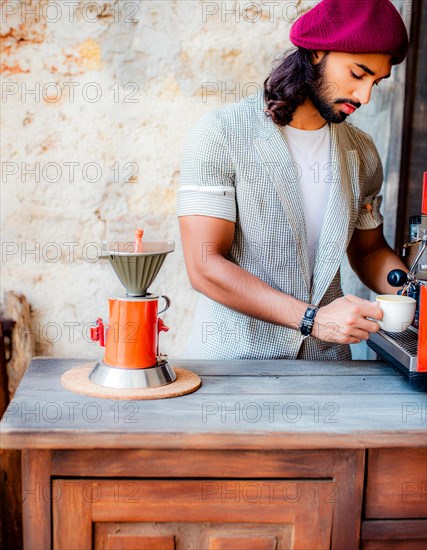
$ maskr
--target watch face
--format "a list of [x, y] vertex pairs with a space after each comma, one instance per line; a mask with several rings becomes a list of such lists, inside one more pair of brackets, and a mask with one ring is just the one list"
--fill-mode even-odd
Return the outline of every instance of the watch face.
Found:
[[305, 317], [309, 319], [313, 319], [314, 318], [316, 314], [316, 310], [312, 308], [309, 308], [306, 312]]

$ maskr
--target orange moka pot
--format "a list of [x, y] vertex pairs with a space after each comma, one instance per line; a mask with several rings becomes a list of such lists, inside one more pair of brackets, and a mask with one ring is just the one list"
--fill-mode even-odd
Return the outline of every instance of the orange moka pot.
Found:
[[[102, 319], [97, 319], [97, 326], [91, 329], [91, 340], [99, 341], [100, 345], [105, 346], [104, 364], [113, 367], [124, 369], [144, 369], [153, 367], [157, 365], [159, 354], [158, 346], [159, 340], [159, 332], [169, 330], [158, 316], [168, 309], [170, 304], [169, 298], [165, 296], [157, 296], [148, 294], [143, 297], [122, 296], [109, 298], [109, 323], [107, 327], [103, 324]], [[158, 311], [159, 298], [164, 298], [166, 304], [162, 310]]]

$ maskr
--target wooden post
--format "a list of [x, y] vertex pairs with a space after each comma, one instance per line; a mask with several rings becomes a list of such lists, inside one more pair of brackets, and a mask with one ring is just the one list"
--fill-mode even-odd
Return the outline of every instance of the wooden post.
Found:
[[22, 488], [23, 510], [23, 532], [24, 550], [51, 550], [51, 490], [50, 486], [51, 466], [51, 452], [44, 450], [22, 450]]

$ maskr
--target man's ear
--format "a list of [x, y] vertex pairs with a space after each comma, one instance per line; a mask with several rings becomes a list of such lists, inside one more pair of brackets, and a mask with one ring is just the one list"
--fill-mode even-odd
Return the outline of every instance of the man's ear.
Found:
[[312, 63], [315, 65], [317, 65], [323, 58], [326, 52], [325, 51], [313, 50], [312, 53]]

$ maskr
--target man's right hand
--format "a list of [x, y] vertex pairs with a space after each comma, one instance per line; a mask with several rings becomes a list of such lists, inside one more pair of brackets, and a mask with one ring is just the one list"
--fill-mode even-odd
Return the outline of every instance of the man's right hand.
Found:
[[369, 318], [381, 320], [383, 315], [381, 308], [376, 303], [351, 295], [347, 295], [335, 300], [326, 306], [321, 307], [318, 311], [313, 326], [312, 336], [324, 341], [343, 344], [349, 344], [358, 343], [369, 338], [369, 333], [376, 332], [379, 330], [379, 325], [374, 321], [367, 319]]

